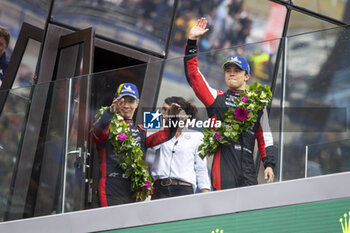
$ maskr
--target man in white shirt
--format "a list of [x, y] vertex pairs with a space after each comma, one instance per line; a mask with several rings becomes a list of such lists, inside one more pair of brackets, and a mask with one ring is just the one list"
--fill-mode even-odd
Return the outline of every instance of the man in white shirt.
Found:
[[[198, 146], [200, 145], [203, 134], [194, 130], [190, 131], [186, 129], [179, 127], [175, 136], [168, 141], [152, 148], [155, 154], [153, 163], [150, 165], [151, 175], [154, 181], [154, 194], [151, 199], [157, 199], [192, 194], [197, 188], [203, 192], [208, 192], [210, 189], [210, 180], [208, 174], [206, 160], [202, 160], [198, 155]], [[181, 97], [169, 97], [164, 102], [162, 110], [163, 117], [167, 117], [167, 112], [171, 104], [175, 103], [181, 106], [182, 110], [179, 115], [195, 117], [197, 109], [191, 102], [187, 101]], [[153, 152], [148, 151], [147, 155]]]

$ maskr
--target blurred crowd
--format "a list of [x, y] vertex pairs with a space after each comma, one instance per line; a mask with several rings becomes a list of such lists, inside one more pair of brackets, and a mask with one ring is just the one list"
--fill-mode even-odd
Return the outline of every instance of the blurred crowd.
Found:
[[211, 1], [207, 0], [208, 1], [182, 1], [175, 23], [174, 37], [173, 44], [179, 46], [183, 46], [186, 42], [188, 30], [195, 24], [197, 18], [202, 17], [207, 18], [209, 31], [201, 40], [198, 47], [203, 51], [207, 51], [212, 49], [229, 48], [235, 45], [245, 43], [247, 38], [251, 32], [252, 24], [249, 14], [244, 8], [244, 0], [215, 0]]
[[[244, 7], [244, 0], [195, 0], [187, 1], [179, 0], [173, 33], [172, 47], [183, 47], [186, 41], [188, 30], [194, 25], [197, 18], [203, 17], [207, 18], [210, 31], [206, 36], [202, 38], [199, 47], [204, 51], [212, 49], [228, 48], [234, 45], [245, 43], [250, 33], [252, 26], [252, 21], [249, 14]], [[55, 4], [57, 9], [62, 9], [75, 4], [82, 4], [94, 7], [96, 9], [108, 12], [117, 12], [119, 16], [118, 20], [118, 24], [128, 25], [132, 28], [145, 32], [159, 39], [166, 40], [171, 22], [171, 17], [175, 0], [93, 0], [81, 0], [77, 2], [70, 0], [58, 0]]]

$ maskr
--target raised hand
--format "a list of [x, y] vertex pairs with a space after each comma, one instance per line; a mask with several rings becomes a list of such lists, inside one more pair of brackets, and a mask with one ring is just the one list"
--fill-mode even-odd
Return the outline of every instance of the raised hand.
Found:
[[118, 111], [116, 112], [119, 112], [119, 110], [122, 106], [123, 105], [125, 100], [120, 95], [119, 97], [114, 99], [110, 107], [110, 111], [114, 113], [114, 112]]
[[209, 29], [206, 28], [207, 24], [207, 22], [206, 18], [202, 17], [203, 18], [198, 19], [195, 25], [195, 26], [192, 27], [189, 33], [189, 39], [194, 40], [196, 40], [206, 33]]

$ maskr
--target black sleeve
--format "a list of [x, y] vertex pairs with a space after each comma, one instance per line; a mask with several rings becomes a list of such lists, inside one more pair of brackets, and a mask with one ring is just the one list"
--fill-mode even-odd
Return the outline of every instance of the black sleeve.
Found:
[[[169, 139], [170, 139], [174, 137], [176, 133], [178, 128], [178, 124], [177, 123], [175, 128], [172, 124], [169, 128], [170, 130]], [[170, 118], [172, 121], [178, 121], [178, 118], [176, 117]]]
[[174, 137], [177, 131], [178, 127], [178, 122], [179, 120], [177, 116], [170, 116], [172, 117], [168, 117], [166, 121], [166, 125], [168, 125], [169, 131], [169, 135], [168, 140]]
[[97, 135], [107, 127], [110, 123], [114, 115], [114, 113], [109, 110], [111, 109], [106, 109], [108, 110], [104, 111], [100, 118], [95, 122], [94, 127], [94, 131]]
[[262, 160], [265, 168], [270, 167], [273, 169], [274, 168], [276, 164], [276, 160], [278, 149], [276, 146], [269, 146], [267, 147], [266, 148], [266, 158], [265, 156]]
[[[185, 59], [187, 59], [187, 55], [189, 60], [190, 59], [197, 54], [197, 44], [196, 46], [197, 41], [196, 40], [192, 40], [188, 39], [185, 50], [185, 55], [186, 55]], [[188, 56], [188, 55], [194, 55], [192, 56]]]

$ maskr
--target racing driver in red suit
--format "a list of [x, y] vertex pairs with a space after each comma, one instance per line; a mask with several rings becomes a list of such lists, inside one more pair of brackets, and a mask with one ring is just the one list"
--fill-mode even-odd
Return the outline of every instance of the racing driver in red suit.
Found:
[[[274, 178], [274, 169], [276, 162], [275, 158], [277, 149], [273, 144], [273, 140], [268, 121], [267, 113], [266, 109], [259, 111], [257, 121], [253, 128], [249, 129], [239, 137], [237, 141], [224, 144], [219, 147], [214, 156], [211, 178], [214, 190], [219, 190], [257, 184], [257, 173], [254, 165], [253, 154], [255, 144], [255, 140], [257, 140], [258, 149], [265, 168], [264, 174], [264, 178], [268, 180], [267, 182], [273, 182]], [[186, 78], [197, 96], [205, 106], [209, 117], [218, 120], [223, 120], [222, 116], [230, 107], [235, 107], [234, 100], [239, 97], [240, 93], [244, 92], [246, 87], [246, 83], [250, 77], [250, 71], [249, 66], [245, 58], [238, 56], [229, 58], [222, 66], [225, 72], [225, 80], [228, 90], [224, 92], [210, 87], [206, 80], [198, 69], [197, 56], [197, 40], [208, 31], [207, 27], [207, 21], [205, 18], [197, 19], [196, 25], [191, 28], [186, 46], [184, 62]]]
[[[136, 201], [134, 195], [130, 191], [131, 180], [125, 176], [124, 171], [118, 163], [117, 163], [119, 155], [114, 152], [113, 146], [108, 137], [110, 133], [110, 126], [112, 119], [116, 112], [117, 112], [123, 117], [125, 122], [129, 124], [130, 130], [130, 134], [142, 151], [145, 154], [146, 148], [155, 146], [167, 141], [175, 135], [177, 128], [170, 127], [146, 137], [146, 130], [140, 125], [135, 124], [132, 120], [136, 109], [139, 104], [139, 96], [137, 86], [131, 83], [124, 83], [119, 85], [114, 99], [109, 109], [105, 110], [102, 115], [94, 124], [93, 134], [97, 149], [99, 153], [99, 166], [100, 170], [99, 189], [99, 197], [101, 206], [103, 207], [134, 202]], [[181, 107], [176, 104], [172, 104], [170, 108], [171, 114], [174, 115], [181, 111]]]

